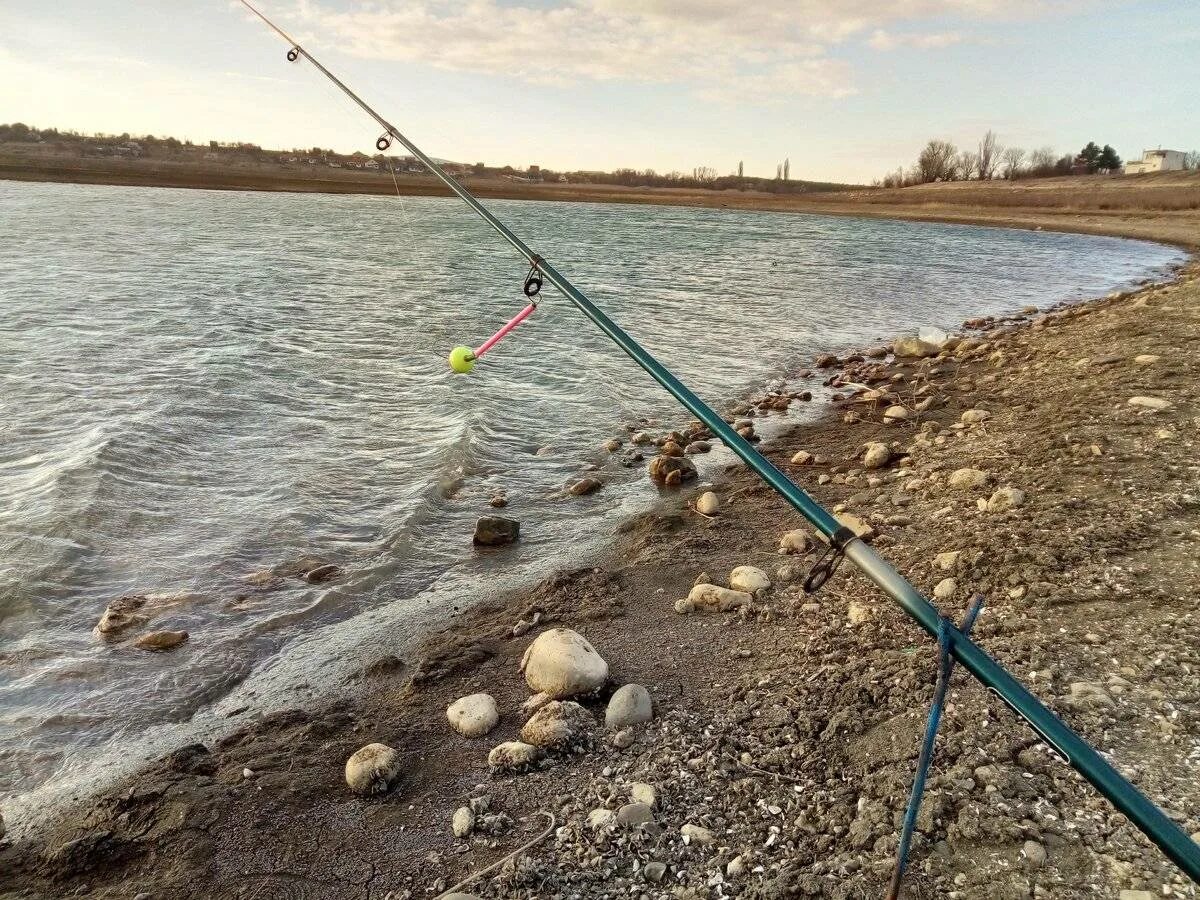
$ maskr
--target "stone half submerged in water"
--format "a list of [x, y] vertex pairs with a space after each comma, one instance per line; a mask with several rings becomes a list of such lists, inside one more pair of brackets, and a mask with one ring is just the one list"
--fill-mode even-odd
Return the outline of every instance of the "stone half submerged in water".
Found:
[[473, 538], [473, 543], [479, 546], [503, 546], [514, 542], [519, 539], [520, 522], [510, 518], [499, 516], [483, 516], [477, 522]]

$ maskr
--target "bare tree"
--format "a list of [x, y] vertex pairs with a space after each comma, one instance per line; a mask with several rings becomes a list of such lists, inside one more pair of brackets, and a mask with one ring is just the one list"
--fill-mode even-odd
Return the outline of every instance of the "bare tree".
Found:
[[955, 169], [953, 177], [958, 180], [970, 180], [979, 170], [979, 157], [974, 153], [964, 150], [959, 153], [955, 162]]
[[1185, 154], [1184, 164], [1185, 168], [1195, 171], [1200, 169], [1200, 150], [1194, 150]]
[[1026, 151], [1018, 147], [1010, 147], [1005, 149], [1001, 157], [1001, 169], [1003, 173], [1003, 177], [1009, 180], [1013, 180], [1021, 174]]
[[918, 157], [916, 169], [917, 180], [923, 183], [948, 180], [953, 177], [958, 155], [957, 149], [952, 142], [932, 138], [923, 149]]
[[977, 172], [980, 180], [989, 180], [993, 177], [1003, 149], [998, 143], [995, 133], [989, 129], [979, 143]]
[[790, 180], [790, 158], [785, 158], [783, 165], [783, 180], [786, 181]]
[[1042, 177], [1055, 174], [1058, 161], [1057, 152], [1051, 147], [1045, 146], [1032, 151], [1027, 169], [1029, 174]]
[[744, 165], [743, 161], [739, 161], [738, 166], [737, 174], [738, 178], [744, 177]]

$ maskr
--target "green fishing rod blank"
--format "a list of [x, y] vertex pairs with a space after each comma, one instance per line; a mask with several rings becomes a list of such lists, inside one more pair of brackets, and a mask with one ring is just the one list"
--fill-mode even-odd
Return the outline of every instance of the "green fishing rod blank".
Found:
[[[376, 145], [382, 152], [397, 140], [453, 193], [463, 200], [553, 286], [777, 492], [830, 543], [830, 550], [808, 585], [815, 589], [829, 577], [842, 556], [854, 564], [931, 636], [937, 638], [941, 617], [937, 609], [888, 563], [757, 450], [671, 372], [558, 271], [538, 255], [464, 187], [249, 2], [239, 1], [288, 43], [287, 60], [306, 59], [385, 130]], [[1115, 806], [1194, 881], [1200, 884], [1200, 847], [1157, 806], [1118, 773], [1094, 748], [1081, 738], [981, 648], [952, 624], [947, 623], [951, 653], [965, 668], [1031, 726], [1041, 738]]]

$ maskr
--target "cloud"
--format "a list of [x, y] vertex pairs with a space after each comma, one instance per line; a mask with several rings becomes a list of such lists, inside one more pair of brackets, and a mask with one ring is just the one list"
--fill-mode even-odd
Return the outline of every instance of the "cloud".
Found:
[[360, 57], [420, 63], [448, 70], [518, 78], [526, 82], [567, 85], [582, 82], [622, 82], [683, 85], [708, 98], [776, 100], [798, 95], [837, 97], [854, 92], [852, 68], [831, 53], [852, 38], [868, 35], [867, 44], [882, 50], [903, 45], [933, 49], [963, 40], [959, 32], [893, 34], [887, 27], [948, 18], [975, 20], [1036, 14], [1064, 4], [1065, 0], [764, 0], [749, 5], [728, 0], [544, 0], [540, 6], [529, 0], [376, 0], [337, 10], [318, 0], [295, 0], [293, 14], [322, 39]]
[[867, 40], [868, 45], [879, 50], [890, 50], [902, 47], [912, 47], [920, 49], [934, 49], [946, 47], [962, 42], [965, 36], [959, 32], [921, 33], [907, 33], [897, 34], [888, 32], [882, 29], [876, 29]]
[[108, 67], [121, 69], [138, 68], [150, 68], [150, 63], [144, 60], [132, 57], [102, 54], [85, 54], [72, 55], [72, 63], [79, 65]]

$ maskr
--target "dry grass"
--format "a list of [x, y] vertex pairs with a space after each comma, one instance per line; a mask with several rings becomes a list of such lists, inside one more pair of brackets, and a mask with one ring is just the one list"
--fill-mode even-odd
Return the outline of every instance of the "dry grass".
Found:
[[947, 205], [1073, 211], [1172, 211], [1200, 209], [1200, 171], [1124, 176], [1080, 176], [1016, 181], [966, 182], [914, 186], [905, 188], [847, 192], [845, 200], [884, 205], [933, 203]]

